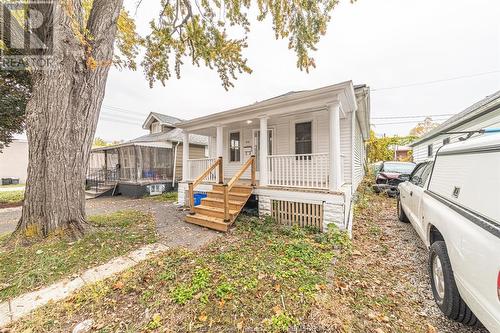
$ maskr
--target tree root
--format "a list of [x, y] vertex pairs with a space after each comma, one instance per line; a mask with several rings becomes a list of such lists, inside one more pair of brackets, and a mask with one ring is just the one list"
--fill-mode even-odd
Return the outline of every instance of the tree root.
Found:
[[18, 221], [16, 228], [4, 243], [2, 247], [11, 248], [32, 246], [33, 244], [42, 242], [50, 238], [67, 238], [73, 241], [83, 238], [86, 234], [92, 230], [92, 225], [83, 218], [78, 220], [71, 220], [63, 223], [62, 227], [49, 231], [44, 223], [33, 224], [35, 223], [26, 224], [22, 223], [22, 219]]

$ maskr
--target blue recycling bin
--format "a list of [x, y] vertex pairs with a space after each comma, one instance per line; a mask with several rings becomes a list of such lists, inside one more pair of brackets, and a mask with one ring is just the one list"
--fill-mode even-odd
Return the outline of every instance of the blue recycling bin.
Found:
[[194, 196], [194, 205], [197, 206], [201, 204], [201, 201], [202, 199], [207, 197], [207, 194], [205, 193], [194, 193], [193, 198]]

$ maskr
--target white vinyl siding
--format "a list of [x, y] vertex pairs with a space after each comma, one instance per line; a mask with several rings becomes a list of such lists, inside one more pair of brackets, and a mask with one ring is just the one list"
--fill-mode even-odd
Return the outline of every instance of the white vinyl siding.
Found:
[[351, 173], [352, 169], [352, 151], [353, 147], [352, 140], [352, 113], [348, 113], [345, 118], [340, 119], [340, 128], [341, 132], [340, 137], [340, 144], [341, 154], [345, 157], [343, 158], [344, 164], [343, 169], [344, 183], [352, 183], [352, 177]]
[[[329, 152], [330, 135], [329, 128], [329, 112], [325, 110], [294, 116], [285, 116], [278, 118], [271, 118], [268, 122], [268, 128], [274, 129], [274, 142], [273, 150], [275, 155], [282, 155], [295, 154], [295, 124], [310, 121], [312, 124], [312, 154]], [[225, 178], [230, 178], [240, 169], [243, 164], [249, 157], [245, 151], [253, 147], [253, 130], [259, 130], [259, 122], [255, 122], [249, 125], [236, 126], [224, 128], [224, 164]], [[352, 152], [353, 146], [352, 113], [348, 113], [340, 121], [340, 142], [341, 154], [344, 155], [344, 164], [343, 169], [344, 183], [350, 184], [352, 181]], [[229, 162], [229, 132], [240, 131], [241, 161], [237, 162]], [[358, 149], [360, 165], [356, 169], [362, 176], [364, 172], [363, 167], [365, 154], [363, 141], [360, 130], [358, 130], [358, 144], [362, 148]], [[248, 179], [250, 175], [249, 171], [241, 178]], [[358, 128], [360, 124], [356, 121]], [[212, 143], [216, 141], [213, 137]], [[215, 152], [215, 144], [213, 149]]]
[[361, 182], [365, 174], [365, 169], [364, 164], [365, 166], [366, 155], [364, 141], [362, 135], [361, 129], [357, 120], [355, 120], [354, 125], [354, 131], [353, 154], [353, 174], [352, 178], [353, 178], [352, 182], [353, 190], [355, 191]]
[[[450, 138], [450, 143], [457, 142], [459, 137], [462, 137], [466, 134], [443, 134], [426, 141], [420, 143], [413, 148], [413, 158], [414, 162], [419, 163], [433, 157], [427, 157], [427, 149], [428, 145], [433, 144], [433, 156], [443, 145], [443, 139]], [[454, 132], [459, 131], [465, 131], [476, 130], [484, 128], [500, 127], [500, 109], [498, 109], [492, 112], [491, 112], [486, 115], [482, 116], [452, 130], [450, 130]]]

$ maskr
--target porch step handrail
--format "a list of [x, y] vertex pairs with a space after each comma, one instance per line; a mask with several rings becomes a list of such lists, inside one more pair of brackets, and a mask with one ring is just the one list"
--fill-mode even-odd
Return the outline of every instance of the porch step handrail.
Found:
[[223, 184], [223, 162], [222, 157], [220, 157], [208, 168], [198, 177], [193, 181], [188, 183], [189, 199], [190, 212], [194, 212], [194, 190], [216, 167], [220, 168], [218, 170], [218, 180], [219, 184]]
[[[218, 159], [214, 158], [201, 158], [197, 159], [188, 159], [187, 163], [188, 173], [188, 179], [193, 180], [193, 177], [197, 177], [199, 175], [212, 165]], [[212, 174], [209, 174], [206, 180], [211, 181], [216, 181], [216, 174], [214, 173], [210, 173]]]
[[224, 205], [224, 221], [229, 221], [229, 193], [236, 183], [246, 171], [251, 166], [251, 186], [256, 186], [256, 158], [253, 154], [243, 165], [237, 173], [233, 176], [229, 182], [223, 185]]
[[241, 177], [250, 166], [252, 167], [251, 172], [251, 185], [255, 187], [255, 176], [256, 166], [255, 155], [252, 155], [243, 165], [240, 169], [232, 178], [227, 184], [228, 188], [228, 190], [231, 190], [235, 184], [237, 180], [239, 180]]

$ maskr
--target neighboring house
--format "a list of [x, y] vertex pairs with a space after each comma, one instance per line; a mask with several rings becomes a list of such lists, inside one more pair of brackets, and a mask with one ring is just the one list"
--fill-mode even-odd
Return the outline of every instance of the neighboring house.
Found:
[[[183, 167], [182, 163], [183, 139], [182, 131], [175, 126], [182, 121], [177, 118], [158, 113], [151, 112], [141, 127], [151, 133], [132, 140], [112, 146], [93, 148], [91, 154], [87, 179], [89, 189], [88, 195], [97, 196], [114, 189], [116, 193], [133, 196], [142, 196], [146, 194], [160, 193], [175, 187], [177, 181], [181, 180]], [[194, 134], [189, 137], [190, 144], [189, 157], [195, 159], [207, 157], [208, 150], [207, 145], [208, 141], [207, 137]], [[117, 189], [114, 184], [118, 184]]]
[[12, 178], [19, 179], [19, 183], [25, 183], [27, 178], [28, 158], [28, 141], [20, 139], [15, 139], [6, 147], [0, 152], [0, 178]]
[[[345, 229], [350, 229], [352, 220], [352, 197], [364, 176], [366, 155], [365, 142], [369, 137], [369, 122], [370, 116], [369, 89], [366, 85], [355, 86], [349, 81], [313, 90], [292, 92], [250, 105], [182, 122], [177, 126], [185, 131], [185, 141], [188, 133], [209, 136], [209, 159], [203, 160], [191, 160], [185, 151], [182, 163], [191, 165], [183, 173], [183, 180], [179, 185], [179, 202], [189, 203], [189, 183], [201, 176], [208, 166], [222, 158], [221, 170], [215, 168], [194, 191], [208, 193], [208, 198], [202, 199], [201, 204], [194, 209], [195, 214], [188, 216], [186, 221], [226, 231], [228, 224], [232, 223], [247, 199], [246, 194], [252, 194], [258, 202], [259, 215], [271, 215], [281, 223], [314, 226], [324, 230], [327, 224], [334, 223]], [[256, 186], [235, 188], [228, 193], [229, 203], [222, 195], [223, 186], [213, 183], [219, 177], [215, 173], [222, 171], [225, 184], [240, 171], [253, 154], [256, 161]], [[243, 174], [238, 183], [249, 185], [252, 174], [249, 167]], [[230, 205], [231, 219], [221, 218], [221, 208]]]
[[449, 143], [458, 141], [460, 137], [465, 137], [467, 134], [446, 134], [450, 132], [460, 132], [477, 130], [485, 128], [500, 127], [500, 90], [450, 118], [438, 127], [423, 136], [409, 145], [413, 148], [413, 158], [414, 162], [418, 163], [434, 157], [438, 149], [444, 145]]
[[397, 161], [409, 161], [411, 160], [411, 156], [412, 148], [408, 146], [403, 146], [395, 145], [390, 148], [393, 150], [394, 154], [394, 160]]

